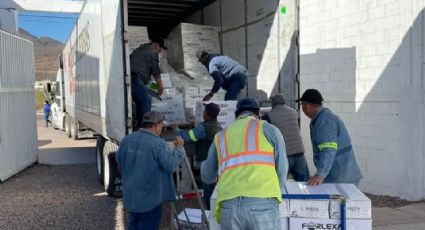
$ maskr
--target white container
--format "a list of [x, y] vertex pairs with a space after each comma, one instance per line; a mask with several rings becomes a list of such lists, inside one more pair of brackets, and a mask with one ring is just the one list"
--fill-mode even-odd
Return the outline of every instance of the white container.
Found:
[[210, 53], [220, 53], [220, 43], [218, 31], [218, 27], [184, 23], [182, 23], [175, 27], [169, 35], [167, 39], [168, 43], [168, 62], [177, 69], [184, 69], [194, 77], [201, 75], [208, 74], [207, 69], [197, 59], [195, 55], [196, 50], [200, 48], [204, 49]]
[[[316, 186], [308, 186], [303, 182], [292, 182], [287, 182], [286, 188], [289, 194], [318, 194], [343, 195], [346, 199], [346, 218], [351, 219], [371, 219], [371, 200], [363, 194], [357, 187], [352, 184], [342, 184], [326, 183]], [[322, 200], [324, 201], [316, 200], [291, 200], [290, 206], [291, 216], [300, 217], [325, 218], [340, 218], [340, 201], [336, 200]]]
[[21, 170], [34, 163], [37, 159], [38, 152], [37, 145], [37, 134], [35, 108], [34, 90], [33, 87], [35, 82], [33, 44], [28, 41], [6, 32], [0, 31], [0, 127], [0, 181], [3, 181], [17, 173]]
[[135, 26], [129, 26], [128, 28], [129, 42], [130, 54], [137, 48], [142, 44], [148, 43], [150, 42], [147, 30], [147, 27]]
[[[291, 217], [289, 220], [289, 230], [308, 230], [312, 229], [313, 230], [320, 229], [337, 230], [341, 229], [341, 223], [340, 219], [318, 219], [300, 218]], [[346, 219], [346, 230], [372, 230], [372, 219]]]

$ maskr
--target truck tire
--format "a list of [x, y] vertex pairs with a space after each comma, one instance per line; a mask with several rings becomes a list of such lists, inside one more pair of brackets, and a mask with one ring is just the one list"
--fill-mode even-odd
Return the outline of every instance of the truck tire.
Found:
[[116, 197], [122, 197], [121, 176], [121, 175], [118, 171], [117, 167], [118, 165], [115, 159], [115, 155], [118, 148], [118, 146], [110, 141], [108, 140], [105, 144], [103, 153], [104, 169], [104, 187], [106, 192], [109, 196]]
[[77, 140], [78, 138], [78, 129], [79, 131], [78, 125], [78, 121], [76, 119], [72, 118], [70, 120], [70, 129], [71, 137], [73, 140]]
[[96, 156], [97, 174], [97, 178], [100, 184], [103, 185], [104, 185], [104, 164], [103, 155], [104, 147], [106, 140], [102, 136], [98, 136], [96, 142], [96, 153], [95, 151]]
[[65, 126], [64, 124], [65, 132], [66, 136], [69, 138], [71, 137], [70, 120], [71, 120], [69, 115], [67, 113], [65, 116]]

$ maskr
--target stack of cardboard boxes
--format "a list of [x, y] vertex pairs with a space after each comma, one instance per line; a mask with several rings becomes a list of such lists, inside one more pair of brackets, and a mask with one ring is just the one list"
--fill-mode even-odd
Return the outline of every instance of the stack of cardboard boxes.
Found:
[[[290, 200], [283, 200], [279, 207], [282, 230], [328, 229], [337, 230], [341, 229], [341, 216], [340, 201], [336, 200], [302, 200], [292, 199]], [[337, 184], [329, 183], [316, 186], [308, 186], [303, 182], [297, 182], [289, 181], [286, 185], [286, 193], [291, 194], [318, 194], [343, 195], [346, 199], [346, 230], [372, 230], [372, 209], [370, 199], [361, 192], [357, 187], [352, 184]], [[214, 230], [220, 229], [215, 219], [215, 215], [214, 210], [216, 206], [217, 194], [215, 190], [211, 199], [211, 203], [210, 229]]]
[[220, 53], [220, 45], [218, 27], [185, 23], [181, 23], [170, 33], [167, 39], [168, 51], [168, 61], [176, 70], [183, 69], [195, 78], [200, 75], [204, 75], [208, 73], [204, 65], [203, 65], [196, 59], [195, 53], [197, 49], [204, 49], [210, 53]]

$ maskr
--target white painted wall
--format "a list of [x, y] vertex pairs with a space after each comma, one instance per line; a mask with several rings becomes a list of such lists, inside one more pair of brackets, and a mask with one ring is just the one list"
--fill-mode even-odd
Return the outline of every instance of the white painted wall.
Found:
[[[360, 185], [363, 191], [376, 194], [384, 194], [414, 200], [425, 198], [424, 143], [425, 138], [424, 97], [424, 12], [425, 0], [366, 0], [362, 1], [352, 0], [326, 0], [320, 1], [302, 0], [300, 4], [300, 49], [301, 93], [307, 88], [318, 88], [322, 93], [328, 107], [343, 119], [351, 135], [355, 153], [364, 175]], [[309, 119], [302, 115], [302, 132], [308, 152], [307, 157], [310, 162], [310, 169], [314, 174], [315, 168], [311, 163], [311, 148], [309, 138]]]
[[[222, 53], [231, 57], [243, 65], [247, 67], [249, 74], [248, 86], [245, 93], [243, 94], [256, 97], [260, 100], [266, 99], [278, 91], [283, 92], [287, 98], [287, 102], [291, 102], [295, 98], [296, 58], [297, 49], [294, 45], [296, 41], [292, 38], [296, 35], [296, 19], [297, 14], [295, 0], [288, 1], [226, 0], [218, 0], [204, 9], [202, 13], [198, 12], [185, 20], [186, 22], [197, 23], [205, 22], [203, 24], [218, 26], [221, 32], [221, 39]], [[282, 6], [286, 6], [288, 10], [286, 14], [282, 14], [280, 10]]]

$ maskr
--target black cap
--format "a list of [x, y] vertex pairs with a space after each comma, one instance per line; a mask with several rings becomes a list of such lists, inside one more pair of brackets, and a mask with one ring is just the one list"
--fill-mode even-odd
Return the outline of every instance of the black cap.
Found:
[[213, 119], [217, 118], [217, 117], [220, 112], [220, 108], [217, 104], [213, 103], [209, 103], [205, 105], [205, 110], [207, 113], [208, 117], [209, 117]]
[[159, 45], [162, 49], [167, 50], [167, 47], [165, 45], [164, 39], [159, 37], [153, 37], [152, 39], [151, 37], [151, 42], [153, 42], [159, 44]]
[[322, 104], [323, 99], [324, 100], [321, 94], [318, 90], [314, 89], [308, 89], [303, 93], [302, 97], [295, 101], [300, 102], [305, 102], [313, 104]]

